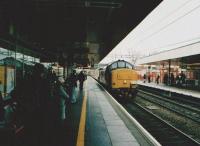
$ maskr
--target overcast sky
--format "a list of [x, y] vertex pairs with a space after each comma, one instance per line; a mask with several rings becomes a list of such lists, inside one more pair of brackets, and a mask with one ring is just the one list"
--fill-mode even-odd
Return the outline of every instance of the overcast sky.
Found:
[[[138, 26], [134, 29], [114, 48], [100, 63], [106, 63], [114, 60], [115, 59], [122, 59], [130, 55], [134, 56], [135, 54], [143, 56], [151, 55], [157, 52], [159, 52], [172, 49], [189, 44], [200, 41], [200, 0], [164, 0], [161, 4], [150, 13]], [[134, 19], [133, 17], [129, 19]]]

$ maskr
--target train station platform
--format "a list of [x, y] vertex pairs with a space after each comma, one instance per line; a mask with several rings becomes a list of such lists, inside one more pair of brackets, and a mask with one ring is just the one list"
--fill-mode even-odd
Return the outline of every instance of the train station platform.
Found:
[[132, 134], [121, 119], [108, 101], [105, 94], [106, 94], [104, 90], [100, 87], [98, 85], [93, 79], [89, 78], [87, 84], [87, 97], [88, 95], [87, 114], [86, 123], [85, 140], [87, 146], [113, 146], [111, 145], [117, 146], [124, 145], [122, 146], [129, 145], [138, 146], [139, 144], [135, 137]]
[[[140, 146], [138, 145], [147, 146], [151, 146], [155, 145], [159, 146], [159, 143], [130, 115], [98, 82], [91, 77], [88, 77], [84, 84], [84, 89], [80, 90], [76, 87], [76, 92], [77, 102], [73, 104], [67, 104], [67, 110], [66, 119], [61, 129], [58, 127], [59, 130], [55, 130], [47, 129], [47, 133], [52, 133], [49, 138], [44, 136], [40, 137], [43, 141], [47, 141], [48, 146], [67, 146], [65, 145], [74, 146]], [[35, 138], [31, 138], [33, 141], [28, 141], [26, 133], [26, 125], [22, 130], [17, 132], [12, 129], [10, 130], [11, 136], [12, 134], [16, 135], [5, 138], [5, 142], [3, 146], [27, 146], [27, 142], [31, 146], [36, 146], [32, 143]], [[32, 127], [37, 129], [38, 135], [42, 132], [38, 127]], [[0, 127], [0, 131], [5, 137], [5, 133], [2, 133], [4, 128]], [[32, 119], [32, 126], [36, 120]], [[48, 126], [48, 123], [44, 124]]]
[[[130, 120], [130, 117], [126, 117], [124, 111], [119, 109], [122, 108], [110, 94], [99, 84], [93, 78], [89, 77], [86, 81], [84, 91], [82, 111], [81, 115], [77, 140], [77, 146], [85, 145], [88, 146], [125, 146], [154, 145], [158, 143], [149, 135], [135, 120], [134, 122]], [[85, 126], [81, 125], [85, 123]], [[84, 105], [85, 107], [87, 109], [84, 109]], [[140, 129], [137, 126], [139, 125]], [[85, 120], [84, 118], [85, 115]]]
[[198, 91], [197, 91], [186, 89], [179, 88], [165, 85], [166, 84], [159, 83], [161, 84], [157, 84], [152, 82], [150, 83], [146, 82], [144, 83], [143, 81], [139, 81], [138, 83], [139, 85], [153, 88], [158, 89], [169, 92], [174, 93], [175, 93], [187, 96], [196, 98], [200, 99], [200, 92]]
[[145, 146], [160, 145], [141, 125], [126, 112], [123, 108], [98, 82], [91, 77], [88, 77], [84, 84], [84, 88], [83, 92], [76, 88], [76, 93], [78, 101], [76, 104], [72, 104], [69, 108], [68, 125], [66, 130], [69, 129], [68, 136], [66, 136], [68, 140], [67, 145], [86, 146], [138, 146], [140, 145]]

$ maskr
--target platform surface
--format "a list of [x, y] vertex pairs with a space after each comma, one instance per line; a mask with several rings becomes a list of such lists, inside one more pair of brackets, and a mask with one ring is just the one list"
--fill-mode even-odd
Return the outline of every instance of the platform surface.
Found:
[[113, 108], [105, 96], [106, 96], [104, 89], [100, 88], [95, 80], [90, 77], [88, 77], [86, 88], [87, 92], [88, 99], [87, 104], [87, 113], [85, 139], [85, 145], [88, 146], [137, 146], [139, 145], [135, 137], [131, 134], [130, 130], [129, 130]]

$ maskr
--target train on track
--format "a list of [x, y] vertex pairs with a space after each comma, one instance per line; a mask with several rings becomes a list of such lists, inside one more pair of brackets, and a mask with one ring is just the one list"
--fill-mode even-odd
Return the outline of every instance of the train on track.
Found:
[[93, 72], [89, 73], [94, 77], [95, 74], [95, 77], [96, 79], [108, 89], [113, 93], [116, 93], [117, 95], [126, 96], [135, 96], [135, 95], [137, 92], [137, 87], [138, 75], [132, 64], [126, 61], [122, 60], [118, 60], [111, 63], [103, 68], [100, 68], [98, 71], [98, 77], [97, 74], [97, 70], [95, 70], [95, 73]]

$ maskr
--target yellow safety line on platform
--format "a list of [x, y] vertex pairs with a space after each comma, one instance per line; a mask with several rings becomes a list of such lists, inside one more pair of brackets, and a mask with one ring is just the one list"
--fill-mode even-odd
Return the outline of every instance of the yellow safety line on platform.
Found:
[[86, 116], [86, 110], [87, 96], [86, 89], [87, 91], [86, 85], [85, 88], [85, 94], [83, 98], [83, 102], [82, 107], [81, 116], [79, 125], [79, 129], [78, 133], [77, 142], [76, 146], [84, 146], [85, 130]]

